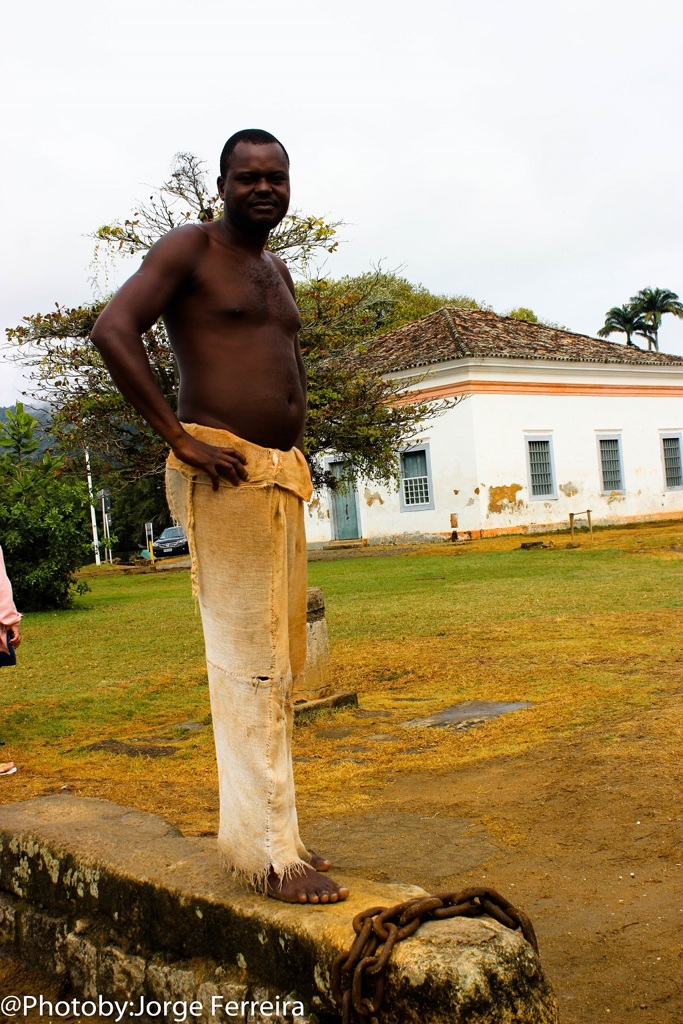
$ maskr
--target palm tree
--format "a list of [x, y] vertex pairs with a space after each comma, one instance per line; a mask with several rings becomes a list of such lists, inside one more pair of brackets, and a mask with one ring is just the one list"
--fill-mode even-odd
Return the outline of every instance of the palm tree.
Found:
[[626, 333], [627, 346], [633, 346], [632, 336], [636, 334], [647, 338], [649, 348], [652, 340], [652, 328], [643, 315], [634, 305], [626, 304], [620, 307], [612, 307], [606, 314], [604, 326], [597, 331], [598, 337], [606, 337], [612, 333], [617, 332]]
[[650, 348], [650, 338], [656, 351], [659, 351], [658, 344], [658, 331], [660, 327], [663, 314], [670, 313], [679, 318], [683, 318], [683, 303], [679, 300], [679, 296], [671, 290], [646, 287], [630, 300], [635, 310], [642, 315], [650, 327], [650, 335], [647, 342]]

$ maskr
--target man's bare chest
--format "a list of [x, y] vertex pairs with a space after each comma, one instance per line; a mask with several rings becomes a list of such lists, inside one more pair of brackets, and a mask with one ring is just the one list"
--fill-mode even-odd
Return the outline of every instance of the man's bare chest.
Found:
[[198, 268], [186, 298], [192, 304], [201, 307], [203, 316], [233, 324], [272, 325], [294, 335], [300, 328], [301, 319], [295, 302], [280, 273], [265, 261], [242, 263], [219, 258], [206, 262]]

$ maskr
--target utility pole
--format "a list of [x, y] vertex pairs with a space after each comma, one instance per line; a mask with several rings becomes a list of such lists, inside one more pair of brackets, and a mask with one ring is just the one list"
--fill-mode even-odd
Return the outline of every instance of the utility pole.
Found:
[[149, 551], [151, 564], [155, 566], [155, 557], [153, 547], [154, 543], [153, 528], [153, 521], [149, 521], [145, 523], [145, 530], [147, 546]]
[[111, 504], [110, 491], [107, 489], [103, 489], [97, 492], [97, 497], [101, 504], [104, 537], [105, 539], [105, 558], [113, 565], [113, 555], [110, 542], [111, 538]]
[[94, 501], [94, 497], [89, 454], [87, 448], [85, 451], [85, 459], [87, 474], [87, 480], [90, 503], [90, 509], [94, 551], [96, 564], [99, 566], [101, 562], [97, 524], [97, 520]]

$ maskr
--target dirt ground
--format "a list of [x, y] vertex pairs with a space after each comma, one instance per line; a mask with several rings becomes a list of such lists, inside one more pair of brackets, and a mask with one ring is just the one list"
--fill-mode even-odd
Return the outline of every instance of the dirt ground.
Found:
[[[610, 736], [583, 731], [532, 754], [502, 759], [442, 775], [400, 774], [373, 794], [373, 811], [343, 820], [333, 817], [306, 822], [306, 835], [314, 847], [334, 856], [337, 876], [350, 881], [354, 872], [377, 879], [411, 881], [431, 891], [451, 890], [478, 883], [491, 885], [528, 913], [538, 934], [543, 966], [559, 998], [561, 1024], [679, 1024], [683, 1019], [683, 975], [681, 955], [683, 932], [683, 883], [681, 838], [680, 781], [663, 771], [657, 752], [657, 736], [676, 734], [682, 720], [683, 698], [668, 698], [661, 705], [617, 726]], [[620, 756], [620, 746], [628, 746], [628, 757]]]

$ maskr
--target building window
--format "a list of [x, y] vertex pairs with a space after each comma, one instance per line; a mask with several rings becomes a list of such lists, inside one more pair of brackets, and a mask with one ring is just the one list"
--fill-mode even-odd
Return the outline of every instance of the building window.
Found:
[[664, 465], [666, 487], [671, 489], [683, 487], [683, 466], [681, 452], [681, 435], [662, 436], [662, 445]]
[[603, 492], [624, 491], [620, 444], [620, 438], [616, 436], [606, 436], [598, 438]]
[[428, 445], [423, 445], [402, 453], [400, 457], [401, 473], [400, 505], [402, 511], [433, 509], [434, 505]]
[[528, 465], [530, 484], [530, 494], [532, 498], [556, 497], [551, 444], [551, 437], [527, 438]]

